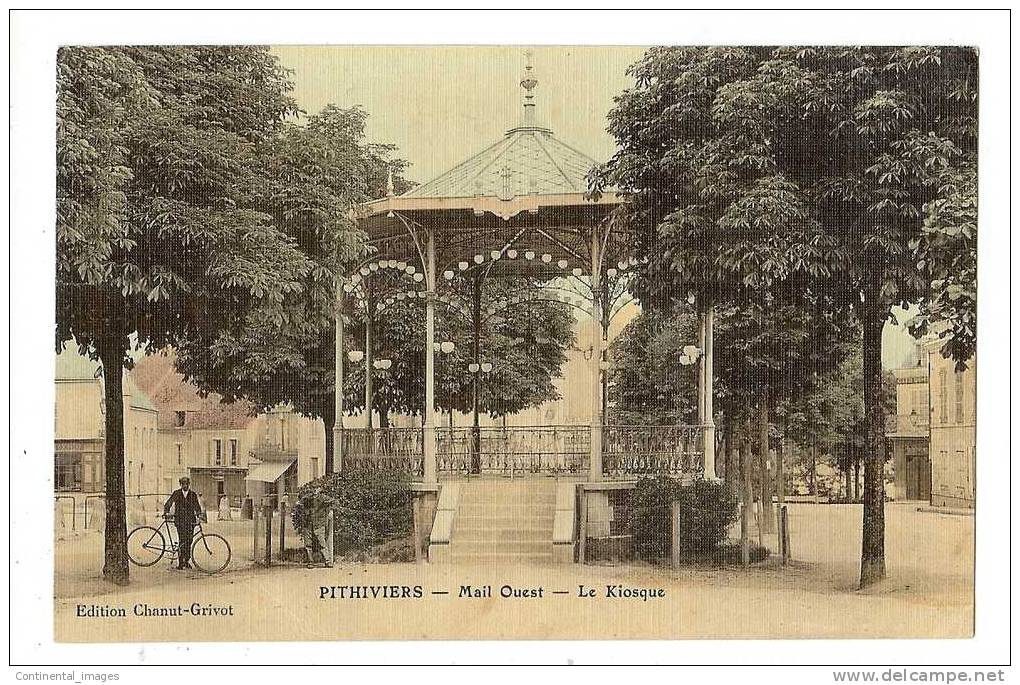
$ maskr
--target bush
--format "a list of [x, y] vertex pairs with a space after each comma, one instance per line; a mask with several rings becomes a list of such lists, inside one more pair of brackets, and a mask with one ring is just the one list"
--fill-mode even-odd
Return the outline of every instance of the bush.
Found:
[[633, 492], [630, 527], [636, 556], [650, 561], [670, 557], [671, 533], [671, 504], [677, 500], [680, 505], [680, 553], [683, 558], [696, 558], [712, 555], [726, 539], [728, 529], [737, 520], [738, 512], [736, 497], [720, 482], [698, 480], [689, 485], [683, 485], [672, 478], [662, 476], [639, 480]]
[[374, 546], [408, 535], [412, 528], [412, 496], [409, 476], [403, 472], [391, 471], [349, 471], [339, 474], [330, 474], [309, 482], [300, 488], [292, 519], [295, 527], [310, 547], [316, 548], [319, 542], [314, 531], [323, 527], [329, 510], [334, 511], [334, 548], [336, 556], [344, 556], [365, 551]]

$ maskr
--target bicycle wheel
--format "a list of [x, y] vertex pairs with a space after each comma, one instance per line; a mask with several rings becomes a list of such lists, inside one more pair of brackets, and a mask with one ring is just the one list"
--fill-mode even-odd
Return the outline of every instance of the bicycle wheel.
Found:
[[127, 539], [128, 556], [131, 562], [139, 566], [148, 567], [157, 563], [163, 556], [166, 550], [166, 541], [160, 530], [147, 526], [141, 526], [130, 533]]
[[221, 536], [217, 534], [208, 534], [202, 533], [195, 538], [192, 547], [192, 560], [197, 568], [203, 572], [212, 574], [223, 570], [229, 563], [231, 556], [231, 550], [228, 542]]

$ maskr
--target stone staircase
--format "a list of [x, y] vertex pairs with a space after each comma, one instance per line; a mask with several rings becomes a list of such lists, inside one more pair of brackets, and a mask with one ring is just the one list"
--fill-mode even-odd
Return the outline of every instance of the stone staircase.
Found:
[[552, 479], [529, 478], [516, 480], [498, 479], [479, 479], [462, 483], [450, 547], [450, 558], [453, 563], [486, 564], [553, 563], [553, 529], [556, 507], [556, 481]]

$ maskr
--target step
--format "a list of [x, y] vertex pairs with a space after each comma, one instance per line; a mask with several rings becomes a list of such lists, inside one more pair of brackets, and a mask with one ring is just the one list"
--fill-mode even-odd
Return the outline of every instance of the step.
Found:
[[459, 553], [451, 550], [451, 561], [463, 564], [480, 564], [506, 566], [523, 562], [552, 564], [554, 558], [551, 550], [547, 553], [517, 553], [509, 552], [481, 554], [475, 553]]
[[452, 554], [465, 553], [536, 553], [552, 553], [553, 549], [551, 540], [539, 541], [509, 541], [496, 539], [481, 541], [462, 541], [455, 539], [451, 543], [451, 550]]
[[495, 529], [475, 528], [465, 529], [461, 527], [456, 527], [453, 534], [453, 543], [466, 542], [493, 541], [520, 541], [551, 542], [553, 538], [553, 532], [552, 527], [519, 530], [509, 529]]
[[503, 512], [508, 514], [534, 512], [539, 513], [555, 512], [555, 502], [536, 504], [500, 503], [466, 502], [461, 500], [457, 507], [458, 512], [470, 515], [474, 514], [476, 515], [490, 513], [496, 514]]
[[485, 527], [495, 529], [510, 529], [546, 527], [551, 531], [555, 520], [554, 514], [545, 515], [523, 516], [462, 515], [458, 514], [454, 520], [455, 531], [463, 527], [472, 528], [478, 528]]
[[550, 492], [521, 493], [481, 492], [462, 491], [460, 496], [462, 500], [491, 502], [495, 501], [508, 502], [519, 502], [523, 503], [534, 502], [555, 501], [556, 494], [554, 491]]

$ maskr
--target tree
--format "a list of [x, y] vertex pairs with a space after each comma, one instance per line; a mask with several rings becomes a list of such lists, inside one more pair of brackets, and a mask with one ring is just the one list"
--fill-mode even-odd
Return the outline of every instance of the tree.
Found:
[[664, 315], [652, 310], [640, 314], [627, 325], [613, 343], [611, 349], [610, 391], [611, 405], [615, 423], [637, 425], [693, 424], [697, 422], [696, 396], [697, 392], [696, 374], [692, 365], [689, 372], [684, 372], [681, 359], [684, 355], [684, 347], [697, 342], [697, 316], [689, 311], [682, 314]]
[[[507, 301], [522, 287], [492, 278], [483, 286], [482, 301], [485, 316], [480, 338], [482, 360], [493, 363], [493, 369], [480, 385], [480, 410], [494, 417], [510, 415], [558, 398], [555, 384], [574, 338], [572, 310], [562, 303], [540, 300], [522, 300], [513, 305], [496, 306]], [[412, 415], [420, 414], [424, 406], [424, 325], [421, 298], [397, 299], [393, 297], [382, 310], [372, 309], [374, 357], [384, 356], [394, 361], [389, 372], [376, 375], [373, 395], [374, 407], [383, 417], [389, 411]], [[472, 375], [467, 371], [473, 357], [473, 329], [467, 300], [470, 283], [455, 281], [448, 284], [450, 299], [458, 305], [436, 306], [437, 341], [449, 341], [455, 344], [454, 352], [436, 356], [436, 404], [440, 411], [470, 412], [472, 407]], [[345, 382], [345, 406], [352, 411], [364, 409], [364, 368], [363, 363], [351, 371]], [[351, 340], [364, 340], [364, 322], [355, 325]], [[524, 284], [525, 290], [536, 284]]]
[[733, 288], [748, 288], [755, 297], [766, 292], [783, 300], [811, 288], [825, 297], [831, 308], [850, 310], [861, 325], [867, 442], [860, 586], [864, 587], [884, 577], [884, 418], [881, 408], [881, 332], [892, 306], [923, 300], [931, 288], [913, 247], [921, 240], [926, 214], [932, 224], [957, 221], [967, 212], [939, 211], [950, 185], [939, 180], [965, 174], [975, 165], [977, 59], [973, 50], [962, 48], [755, 48], [653, 48], [630, 69], [637, 85], [620, 96], [610, 118], [610, 129], [620, 145], [603, 178], [633, 192], [633, 202], [623, 210], [634, 224], [645, 227], [638, 240], [649, 257], [644, 285], [651, 295], [668, 298], [680, 288], [705, 291], [715, 298]]
[[272, 312], [291, 293], [300, 290], [311, 266], [294, 243], [275, 227], [270, 216], [254, 209], [251, 194], [258, 149], [276, 135], [284, 119], [294, 111], [286, 75], [264, 48], [175, 47], [171, 48], [64, 48], [58, 53], [56, 349], [71, 341], [103, 365], [105, 394], [106, 523], [104, 577], [120, 585], [128, 582], [124, 485], [122, 373], [134, 334], [141, 350], [159, 349], [185, 338], [241, 324], [245, 313], [258, 306]]
[[[977, 172], [975, 164], [968, 164], [960, 168], [950, 167], [938, 176], [938, 197], [924, 206], [923, 234], [912, 245], [919, 258], [918, 267], [931, 281], [931, 289], [920, 301], [921, 314], [910, 324], [914, 335], [926, 335], [930, 329], [943, 340], [942, 355], [956, 360], [958, 370], [962, 370], [976, 352], [977, 256]], [[959, 97], [976, 98], [976, 91], [969, 91]]]
[[304, 287], [282, 307], [252, 310], [243, 329], [216, 331], [211, 339], [193, 336], [178, 350], [178, 368], [203, 390], [217, 392], [229, 401], [244, 397], [262, 411], [285, 403], [303, 415], [324, 420], [326, 472], [333, 472], [334, 400], [336, 278], [352, 269], [368, 252], [367, 238], [357, 225], [352, 212], [357, 204], [384, 195], [388, 181], [401, 193], [411, 186], [403, 177], [406, 161], [394, 158], [395, 147], [368, 143], [365, 139], [366, 112], [358, 106], [346, 110], [330, 104], [300, 124], [289, 122], [262, 151], [259, 177], [256, 181], [257, 208], [271, 217], [314, 265], [304, 280]]

